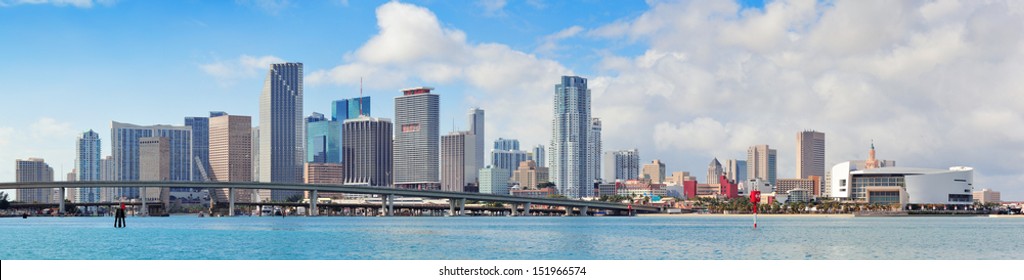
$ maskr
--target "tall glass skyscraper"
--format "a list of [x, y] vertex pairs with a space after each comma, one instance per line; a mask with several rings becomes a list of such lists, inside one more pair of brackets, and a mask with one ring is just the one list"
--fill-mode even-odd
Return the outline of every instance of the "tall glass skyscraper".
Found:
[[395, 114], [394, 175], [394, 183], [396, 187], [403, 188], [435, 190], [440, 189], [439, 174], [439, 95], [431, 93], [434, 88], [424, 87], [402, 89], [403, 95], [395, 98]]
[[332, 101], [332, 116], [331, 120], [338, 121], [343, 121], [349, 119], [353, 119], [358, 118], [360, 115], [371, 116], [371, 104], [369, 95], [362, 97]]
[[474, 135], [473, 151], [474, 150], [473, 166], [472, 170], [468, 171], [469, 173], [473, 173], [474, 182], [466, 182], [478, 185], [476, 172], [480, 169], [484, 168], [484, 144], [485, 130], [484, 123], [485, 119], [484, 110], [477, 108], [471, 108], [468, 112], [467, 117], [468, 127], [470, 128], [469, 132]]
[[[191, 127], [192, 131], [192, 151], [193, 157], [192, 162], [193, 166], [192, 179], [195, 181], [203, 181], [202, 171], [210, 175], [209, 154], [209, 118], [205, 117], [185, 117], [184, 122], [185, 126]], [[211, 118], [213, 115], [219, 112], [211, 112]], [[198, 163], [193, 158], [198, 158]], [[173, 187], [171, 192], [176, 192]]]
[[[77, 140], [75, 167], [77, 171], [77, 181], [99, 181], [101, 178], [100, 168], [101, 152], [101, 142], [98, 133], [90, 130], [83, 133]], [[101, 188], [76, 188], [76, 202], [101, 202]]]
[[[111, 122], [111, 143], [115, 169], [114, 173], [116, 181], [135, 181], [140, 179], [139, 161], [140, 155], [139, 142], [140, 138], [151, 137], [161, 137], [168, 138], [170, 148], [169, 155], [170, 163], [168, 181], [190, 181], [193, 169], [191, 127], [163, 125], [143, 126], [125, 123]], [[112, 200], [124, 197], [130, 199], [139, 197], [138, 188], [123, 188], [115, 190]]]
[[342, 141], [342, 120], [329, 120], [323, 115], [319, 113], [313, 113], [311, 116], [306, 118], [307, 148], [306, 162], [315, 163], [342, 163], [341, 149]]
[[533, 156], [532, 160], [534, 160], [537, 166], [540, 167], [545, 167], [547, 166], [546, 153], [546, 149], [544, 145], [538, 145], [534, 147], [533, 148]]
[[[260, 129], [259, 146], [259, 170], [259, 182], [292, 183], [303, 183], [303, 167], [305, 160], [305, 132], [303, 128], [303, 63], [272, 63], [268, 71], [260, 98], [260, 108], [259, 125]], [[302, 191], [272, 190], [271, 195], [271, 201], [282, 201], [294, 195], [301, 195]]]
[[493, 148], [491, 152], [492, 158], [492, 162], [491, 166], [494, 168], [504, 169], [511, 172], [519, 167], [519, 163], [529, 159], [528, 154], [524, 151], [519, 150], [520, 145], [518, 139], [508, 139], [500, 138], [495, 140]]
[[554, 106], [550, 152], [550, 173], [551, 181], [555, 183], [560, 193], [569, 198], [593, 197], [593, 170], [588, 165], [590, 153], [588, 149], [591, 132], [591, 93], [587, 87], [587, 79], [575, 76], [562, 76], [560, 84], [555, 85]]

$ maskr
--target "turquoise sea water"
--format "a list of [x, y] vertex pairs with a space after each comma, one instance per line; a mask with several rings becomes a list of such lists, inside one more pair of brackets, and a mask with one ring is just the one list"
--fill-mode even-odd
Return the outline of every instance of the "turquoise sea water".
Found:
[[326, 259], [330, 260], [387, 259], [472, 259], [495, 260], [548, 259], [859, 259], [1024, 259], [1024, 219], [976, 217], [904, 217], [888, 218], [760, 217], [758, 230], [751, 229], [751, 219], [743, 217], [338, 217], [258, 217], [200, 218], [189, 216], [128, 218], [126, 229], [114, 229], [112, 217], [0, 219], [0, 259]]

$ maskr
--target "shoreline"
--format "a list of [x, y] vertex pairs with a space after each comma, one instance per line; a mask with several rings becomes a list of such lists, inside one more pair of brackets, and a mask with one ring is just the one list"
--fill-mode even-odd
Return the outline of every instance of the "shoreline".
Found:
[[[695, 217], [752, 217], [752, 214], [696, 214], [692, 213], [684, 214], [675, 214], [658, 213], [654, 214], [637, 214], [638, 217], [686, 217], [690, 218]], [[758, 214], [758, 217], [805, 217], [828, 218], [853, 218], [854, 214]]]

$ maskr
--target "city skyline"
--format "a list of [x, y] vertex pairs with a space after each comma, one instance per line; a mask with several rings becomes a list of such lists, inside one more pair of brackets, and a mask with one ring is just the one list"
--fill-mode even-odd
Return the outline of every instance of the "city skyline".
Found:
[[[303, 105], [310, 113], [334, 100], [359, 96], [358, 77], [367, 77], [367, 95], [386, 101], [400, 88], [420, 85], [435, 86], [443, 93], [441, 120], [463, 115], [465, 108], [478, 107], [488, 111], [486, 144], [499, 137], [521, 139], [524, 147], [549, 144], [551, 87], [562, 74], [587, 77], [594, 94], [593, 115], [602, 117], [603, 148], [608, 151], [636, 147], [643, 152], [642, 162], [660, 158], [670, 171], [700, 172], [712, 158], [743, 159], [746, 147], [764, 143], [779, 151], [777, 178], [796, 178], [793, 133], [809, 128], [829, 134], [825, 168], [842, 161], [864, 159], [871, 139], [878, 145], [880, 157], [899, 161], [904, 166], [942, 167], [963, 165], [977, 167], [976, 188], [995, 189], [1011, 200], [1024, 199], [1024, 176], [1015, 163], [1024, 157], [1013, 148], [1021, 146], [1024, 104], [1011, 100], [1021, 83], [1014, 78], [1024, 54], [1019, 46], [1023, 35], [986, 32], [967, 19], [998, 25], [1020, 21], [1020, 17], [1000, 10], [1002, 3], [962, 3], [957, 7], [920, 3], [880, 7], [867, 3], [716, 3], [592, 4], [582, 8], [600, 12], [599, 19], [573, 18], [544, 22], [546, 31], [510, 32], [509, 40], [485, 33], [500, 27], [473, 25], [486, 19], [462, 15], [441, 3], [335, 3], [335, 12], [361, 14], [353, 19], [357, 33], [338, 41], [321, 41], [304, 47], [322, 55], [306, 55], [297, 50], [227, 44], [168, 53], [184, 63], [150, 60], [124, 66], [139, 73], [96, 71], [128, 80], [124, 87], [112, 87], [89, 74], [68, 74], [95, 59], [131, 59], [146, 52], [97, 52], [88, 59], [67, 59], [65, 51], [46, 56], [33, 46], [67, 42], [45, 36], [30, 39], [9, 31], [0, 31], [0, 38], [26, 43], [3, 47], [10, 53], [26, 54], [13, 61], [28, 71], [0, 70], [7, 91], [34, 93], [3, 102], [4, 122], [0, 124], [0, 160], [43, 158], [61, 175], [73, 169], [75, 135], [88, 130], [105, 131], [112, 119], [142, 124], [180, 125], [181, 118], [219, 109], [256, 117], [260, 75], [271, 62], [292, 61], [306, 63], [310, 97]], [[71, 24], [81, 23], [92, 14], [156, 4], [121, 2], [84, 8], [25, 4], [2, 7], [0, 23], [18, 28], [60, 14]], [[272, 22], [289, 21], [322, 3], [302, 3], [283, 8], [275, 14], [238, 3], [246, 17], [265, 17]], [[522, 3], [509, 3], [493, 11], [501, 22], [524, 20], [528, 10], [543, 15], [568, 4], [552, 3], [541, 9]], [[850, 28], [842, 16], [860, 12], [891, 26], [892, 35], [866, 36], [864, 27]], [[160, 19], [194, 24], [208, 29], [241, 28], [201, 15], [176, 11]], [[381, 57], [377, 51], [399, 35], [428, 42], [418, 50], [388, 48], [401, 56]], [[699, 28], [683, 28], [655, 19], [671, 19], [670, 15], [720, 14], [733, 16], [697, 21]], [[129, 30], [105, 25], [86, 25], [77, 29], [87, 38], [127, 40], [128, 31], [99, 36], [95, 30]], [[68, 65], [69, 70], [54, 70], [59, 81], [50, 85], [35, 73], [56, 65]], [[452, 47], [480, 61], [465, 63], [436, 50]], [[88, 106], [98, 113], [85, 117], [59, 112], [70, 106]], [[377, 102], [373, 111], [377, 117], [394, 118], [389, 102]], [[484, 70], [490, 65], [521, 65], [528, 72], [512, 66], [501, 76]], [[170, 29], [162, 34], [176, 38], [200, 31]], [[0, 181], [14, 181], [14, 168], [0, 169]], [[760, 20], [780, 24], [780, 29], [756, 30]], [[716, 49], [671, 39], [680, 38], [722, 46]], [[84, 51], [110, 45], [85, 39]], [[894, 23], [901, 11], [916, 25]], [[33, 30], [57, 30], [61, 23], [50, 23]], [[46, 105], [43, 115], [23, 111]], [[176, 92], [198, 92], [177, 101]], [[131, 107], [111, 105], [122, 100], [134, 101]], [[186, 81], [176, 86], [164, 76]], [[309, 35], [293, 35], [293, 39], [315, 39]], [[109, 135], [100, 134], [101, 142], [110, 143]], [[146, 47], [144, 42], [132, 42], [133, 47]], [[20, 59], [40, 60], [39, 66]], [[428, 65], [446, 66], [422, 71]], [[923, 58], [914, 53], [933, 53]]]

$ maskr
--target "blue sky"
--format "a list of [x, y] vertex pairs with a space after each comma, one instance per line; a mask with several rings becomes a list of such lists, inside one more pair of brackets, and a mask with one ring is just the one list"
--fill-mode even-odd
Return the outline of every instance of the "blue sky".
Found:
[[75, 134], [94, 128], [106, 142], [111, 120], [140, 124], [181, 124], [183, 118], [219, 111], [256, 117], [266, 63], [285, 60], [305, 63], [305, 112], [327, 112], [331, 100], [359, 96], [358, 76], [365, 80], [364, 93], [372, 97], [374, 116], [393, 117], [393, 99], [401, 88], [423, 85], [435, 87], [442, 96], [442, 132], [465, 128], [465, 110], [476, 105], [487, 111], [488, 142], [498, 137], [521, 139], [524, 146], [548, 143], [550, 135], [550, 98], [559, 75], [574, 74], [590, 78], [594, 96], [593, 113], [604, 120], [604, 151], [639, 147], [643, 162], [661, 158], [671, 170], [703, 174], [710, 159], [744, 158], [747, 146], [766, 143], [779, 150], [779, 178], [793, 177], [795, 133], [808, 128], [827, 133], [828, 164], [865, 158], [870, 140], [875, 140], [881, 158], [895, 160], [902, 166], [941, 168], [958, 165], [976, 166], [976, 186], [997, 189], [1010, 199], [1024, 200], [1024, 177], [1020, 163], [1024, 158], [1024, 102], [1020, 101], [1024, 35], [1011, 27], [1023, 23], [1021, 5], [1010, 2], [909, 1], [893, 3], [857, 1], [692, 1], [376, 1], [41, 1], [0, 0], [0, 90], [0, 160], [10, 162], [9, 168], [0, 168], [0, 181], [14, 181], [14, 159], [44, 157], [58, 173], [72, 170]]

